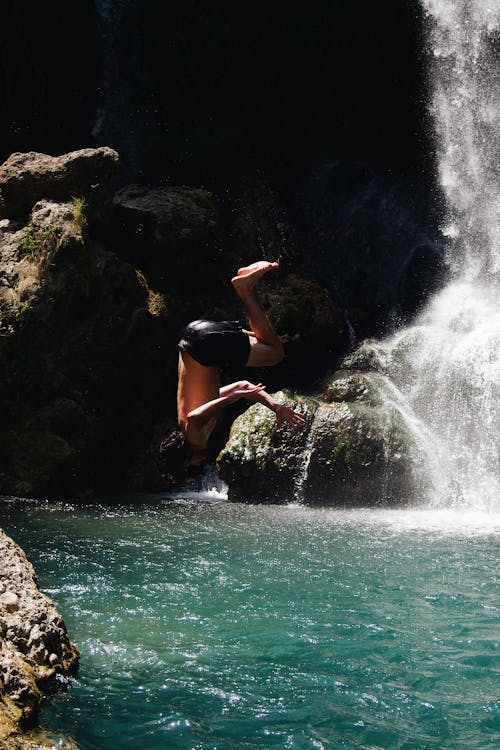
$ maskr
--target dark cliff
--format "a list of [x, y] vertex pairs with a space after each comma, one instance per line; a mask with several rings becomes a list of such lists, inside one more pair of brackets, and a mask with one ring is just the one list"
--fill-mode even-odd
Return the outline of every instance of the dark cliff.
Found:
[[[175, 423], [176, 340], [181, 327], [192, 318], [238, 316], [227, 280], [238, 265], [262, 258], [282, 260], [279, 280], [263, 288], [263, 301], [286, 345], [286, 362], [262, 376], [270, 390], [280, 387], [309, 388], [361, 338], [383, 334], [388, 324], [411, 317], [441, 278], [433, 171], [427, 115], [422, 13], [417, 0], [322, 2], [301, 9], [257, 4], [244, 8], [228, 2], [209, 7], [196, 0], [179, 5], [157, 1], [107, 0], [80, 2], [70, 10], [59, 0], [27, 14], [12, 3], [7, 3], [0, 83], [4, 116], [0, 125], [0, 162], [14, 152], [39, 152], [10, 159], [0, 170], [0, 400], [2, 405], [0, 491], [33, 494], [122, 487], [153, 488], [158, 482], [155, 451], [163, 433]], [[56, 155], [79, 148], [91, 172], [70, 172], [81, 157], [74, 154], [51, 162], [45, 153]], [[114, 148], [112, 177], [98, 160]]]
[[212, 186], [250, 172], [283, 174], [335, 159], [361, 160], [379, 169], [408, 174], [425, 172], [428, 166], [428, 135], [426, 123], [422, 12], [417, 0], [387, 0], [381, 4], [365, 0], [318, 2], [308, 6], [259, 2], [247, 6], [226, 2], [211, 6], [196, 0], [178, 4], [153, 0], [143, 3], [116, 0], [82, 1], [68, 9], [68, 4], [58, 0], [46, 6], [33, 6], [29, 14], [10, 1], [3, 13], [5, 31], [0, 84], [3, 109], [0, 162], [13, 151], [36, 150], [54, 154], [92, 145], [107, 145], [119, 150], [128, 178]]

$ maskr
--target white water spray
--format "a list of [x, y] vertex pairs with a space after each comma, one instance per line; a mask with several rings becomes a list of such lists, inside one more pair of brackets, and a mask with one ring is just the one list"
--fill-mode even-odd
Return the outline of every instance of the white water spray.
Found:
[[495, 0], [422, 0], [429, 24], [432, 53], [432, 109], [435, 125], [440, 180], [446, 202], [447, 218], [443, 231], [448, 240], [447, 262], [451, 281], [431, 302], [413, 326], [402, 331], [378, 347], [388, 363], [388, 376], [398, 388], [410, 414], [424, 427], [428, 439], [426, 471], [432, 487], [431, 505], [454, 506], [498, 510], [500, 505], [500, 251], [498, 214], [500, 205], [497, 164], [499, 107], [496, 98], [500, 80], [495, 53], [500, 27], [500, 7]]

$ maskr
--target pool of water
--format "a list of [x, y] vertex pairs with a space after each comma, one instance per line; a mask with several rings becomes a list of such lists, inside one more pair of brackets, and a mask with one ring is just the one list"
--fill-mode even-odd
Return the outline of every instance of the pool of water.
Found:
[[416, 510], [342, 511], [291, 506], [253, 507], [227, 503], [216, 496], [190, 499], [145, 498], [79, 506], [62, 502], [2, 501], [2, 526], [25, 550], [37, 571], [42, 589], [55, 600], [82, 655], [79, 674], [44, 705], [41, 721], [57, 738], [59, 733], [72, 736], [83, 750], [148, 749], [216, 750], [365, 748], [370, 750], [442, 748], [468, 750], [500, 747], [500, 631], [499, 602], [500, 514]]

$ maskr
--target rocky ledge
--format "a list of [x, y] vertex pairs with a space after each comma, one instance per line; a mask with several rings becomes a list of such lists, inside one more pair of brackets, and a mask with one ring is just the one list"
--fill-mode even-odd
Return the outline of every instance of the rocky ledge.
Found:
[[[120, 161], [117, 152], [105, 147], [78, 151], [56, 157], [37, 153], [13, 154], [0, 169], [0, 493], [28, 497], [87, 497], [89, 492], [166, 490], [157, 465], [159, 443], [176, 427], [177, 341], [184, 326], [194, 318], [237, 319], [244, 313], [228, 281], [236, 268], [260, 258], [281, 259], [280, 271], [259, 283], [259, 297], [284, 345], [287, 354], [281, 365], [251, 374], [271, 391], [286, 387], [309, 392], [359, 339], [377, 335], [389, 313], [411, 314], [436, 276], [439, 254], [427, 240], [410, 200], [404, 211], [386, 186], [364, 170], [331, 165], [318, 172], [313, 186], [292, 196], [284, 188], [260, 181], [219, 193], [191, 186], [118, 185]], [[269, 488], [283, 499], [298, 492], [323, 497], [328, 486], [340, 504], [366, 502], [375, 481], [381, 486], [376, 498], [397, 496], [396, 486], [407, 484], [408, 450], [403, 446], [405, 428], [381, 372], [361, 373], [346, 362], [310, 405], [309, 427], [296, 436], [272, 430], [258, 436], [272, 448], [264, 471], [263, 447], [258, 449], [258, 473], [251, 475], [253, 435], [249, 435], [244, 460], [239, 467], [232, 461], [243, 441], [236, 432], [259, 411], [253, 408], [237, 423], [219, 464], [233, 496], [241, 488], [242, 497], [264, 498]], [[229, 411], [212, 447], [214, 457], [226, 443], [231, 417]], [[249, 376], [242, 369], [224, 373], [227, 382]], [[267, 431], [268, 414], [260, 428]]]
[[425, 443], [404, 417], [398, 394], [384, 374], [384, 365], [376, 345], [366, 341], [358, 350], [344, 359], [340, 368], [331, 375], [315, 398], [284, 392], [275, 393], [275, 398], [302, 412], [305, 418], [305, 427], [292, 434], [288, 428], [278, 430], [273, 413], [259, 404], [252, 406], [234, 421], [228, 443], [218, 457], [219, 473], [228, 486], [229, 499], [241, 502], [288, 503], [294, 501], [340, 507], [400, 506], [424, 495], [427, 489], [424, 462]]
[[[51, 600], [39, 590], [38, 583], [34, 569], [24, 553], [13, 540], [0, 529], [0, 558], [2, 562], [0, 570], [0, 750], [18, 748], [37, 748], [42, 749], [55, 746], [37, 729], [23, 736], [22, 731], [35, 725], [44, 686], [47, 682], [67, 675], [78, 668], [79, 653], [70, 640], [63, 620]], [[63, 747], [72, 748], [72, 743], [64, 743]]]
[[[156, 491], [165, 487], [157, 468], [158, 445], [176, 423], [177, 340], [186, 323], [199, 317], [236, 319], [243, 313], [228, 281], [237, 267], [263, 256], [255, 237], [260, 237], [270, 258], [279, 256], [278, 240], [285, 231], [281, 215], [274, 216], [271, 199], [266, 203], [261, 192], [259, 208], [250, 213], [248, 202], [233, 211], [219, 196], [199, 188], [180, 186], [149, 187], [129, 184], [114, 192], [119, 155], [109, 148], [83, 150], [56, 157], [35, 153], [15, 154], [0, 167], [0, 435], [0, 492], [24, 497], [83, 496], [93, 490], [137, 490]], [[261, 284], [262, 301], [287, 347], [287, 363], [265, 375], [268, 388], [299, 383], [307, 359], [307, 378], [320, 376], [323, 364], [346, 343], [344, 313], [336, 307], [321, 284], [285, 270]], [[242, 377], [243, 373], [231, 373], [232, 380]]]

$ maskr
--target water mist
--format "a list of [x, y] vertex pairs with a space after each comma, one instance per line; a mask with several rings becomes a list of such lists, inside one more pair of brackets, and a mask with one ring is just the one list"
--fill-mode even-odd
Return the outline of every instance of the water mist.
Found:
[[432, 300], [412, 326], [401, 331], [377, 347], [386, 365], [389, 382], [398, 389], [394, 399], [424, 449], [426, 482], [430, 483], [429, 504], [440, 507], [459, 506], [497, 511], [500, 506], [500, 297], [499, 198], [496, 156], [498, 152], [498, 107], [495, 96], [500, 78], [494, 52], [500, 26], [500, 10], [497, 3], [486, 0], [422, 0], [429, 28], [431, 94], [440, 184], [446, 204], [446, 218], [442, 230], [447, 246], [448, 284]]

